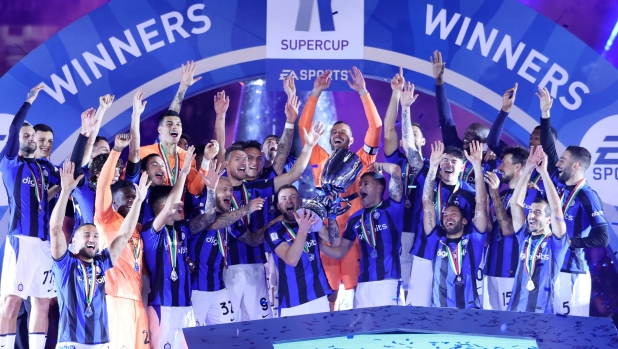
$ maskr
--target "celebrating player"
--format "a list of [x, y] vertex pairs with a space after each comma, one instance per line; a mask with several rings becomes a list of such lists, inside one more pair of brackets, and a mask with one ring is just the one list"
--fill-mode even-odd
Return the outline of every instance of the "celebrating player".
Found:
[[[470, 218], [457, 200], [447, 201], [444, 210], [439, 197], [441, 189], [434, 198], [434, 189], [438, 165], [443, 166], [445, 156], [443, 143], [437, 142], [432, 146], [432, 153], [430, 159], [430, 168], [426, 178], [422, 196], [423, 210], [423, 225], [424, 231], [427, 236], [427, 246], [434, 246], [436, 253], [434, 257], [433, 270], [432, 306], [438, 307], [475, 308], [481, 308], [481, 302], [477, 293], [476, 278], [476, 272], [479, 267], [487, 235], [486, 231], [488, 223], [487, 210], [487, 196], [482, 176], [476, 176], [476, 204], [473, 217], [470, 225]], [[477, 173], [481, 173], [482, 149], [480, 142], [472, 141], [469, 147], [471, 153], [466, 153], [466, 157], [472, 164]]]

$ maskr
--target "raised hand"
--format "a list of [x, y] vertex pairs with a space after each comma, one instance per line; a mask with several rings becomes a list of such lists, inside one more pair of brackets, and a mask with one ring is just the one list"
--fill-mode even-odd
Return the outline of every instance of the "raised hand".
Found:
[[464, 150], [464, 153], [467, 159], [475, 166], [481, 166], [482, 161], [483, 157], [482, 151], [483, 149], [482, 145], [479, 141], [475, 140], [474, 140], [470, 143], [469, 150], [469, 154], [468, 151]]
[[303, 208], [303, 213], [302, 217], [296, 212], [294, 212], [294, 216], [297, 223], [299, 227], [298, 233], [308, 233], [313, 225], [319, 221], [319, 217], [313, 211], [308, 211]]
[[140, 87], [136, 92], [133, 98], [133, 116], [137, 116], [141, 115], [144, 111], [147, 101], [142, 101], [144, 97], [144, 93], [142, 89]]
[[248, 211], [249, 209], [249, 214], [262, 209], [264, 205], [264, 201], [266, 201], [262, 198], [255, 198], [251, 200], [248, 205], [249, 206]]
[[224, 173], [226, 168], [223, 168], [222, 164], [217, 164], [217, 160], [213, 160], [212, 170], [208, 171], [208, 175], [204, 175], [201, 171], [200, 173], [204, 182], [209, 189], [215, 190], [218, 184], [219, 180]]
[[28, 92], [26, 102], [32, 104], [37, 97], [39, 92], [44, 89], [44, 85], [43, 84], [39, 84], [33, 88]]
[[363, 76], [361, 72], [357, 67], [352, 67], [352, 71], [348, 71], [349, 76], [353, 77], [351, 82], [348, 77], [347, 81], [350, 87], [361, 95], [363, 95], [367, 93], [365, 81]]
[[553, 103], [553, 99], [550, 94], [547, 88], [546, 87], [542, 88], [538, 87], [539, 93], [536, 93], [536, 96], [539, 97], [540, 101], [540, 108], [543, 113], [548, 113], [551, 108]]
[[149, 187], [150, 187], [151, 183], [148, 179], [148, 175], [146, 171], [144, 171], [140, 177], [139, 184], [134, 184], [136, 193], [136, 197], [135, 200], [137, 201], [141, 201], [145, 200], [146, 196], [147, 196]]
[[510, 111], [514, 104], [516, 96], [518, 85], [518, 83], [515, 83], [515, 86], [509, 89], [504, 93], [503, 98], [503, 102], [502, 111], [506, 112], [510, 112]]
[[442, 142], [438, 141], [431, 145], [431, 150], [432, 150], [430, 158], [430, 166], [433, 167], [438, 167], [442, 160], [444, 152], [444, 145]]
[[202, 77], [193, 78], [197, 67], [197, 63], [195, 63], [192, 61], [187, 61], [186, 65], [181, 65], [181, 80], [180, 82], [182, 86], [188, 87], [192, 86], [195, 82], [199, 81]]
[[495, 153], [489, 149], [488, 149], [485, 154], [483, 161], [488, 162], [494, 160], [496, 160], [497, 157]]
[[500, 180], [498, 176], [497, 176], [495, 172], [487, 171], [484, 176], [484, 181], [489, 185], [489, 189], [497, 192], [500, 186]]
[[443, 84], [444, 81], [443, 76], [445, 68], [445, 62], [442, 61], [442, 56], [440, 52], [436, 50], [435, 50], [432, 57], [430, 57], [430, 60], [432, 64], [432, 69], [433, 75], [436, 81], [436, 84], [439, 85]]
[[391, 83], [391, 87], [393, 91], [402, 91], [404, 87], [405, 81], [405, 80], [403, 76], [403, 70], [401, 66], [400, 65], [399, 73], [398, 73], [392, 78]]
[[69, 193], [73, 191], [83, 177], [83, 173], [76, 178], [74, 178], [75, 163], [71, 162], [68, 157], [64, 162], [62, 168], [60, 169], [61, 185], [62, 190], [68, 191]]
[[100, 121], [95, 118], [95, 112], [94, 108], [90, 108], [81, 113], [81, 134], [87, 137], [88, 137], [95, 128], [97, 124]]
[[225, 115], [229, 107], [230, 99], [229, 101], [229, 96], [226, 96], [225, 91], [222, 91], [217, 93], [214, 97], [214, 106], [216, 114], [217, 115]]
[[327, 71], [317, 77], [314, 83], [314, 90], [315, 90], [320, 93], [329, 87], [332, 80], [332, 74], [331, 70], [327, 70]]
[[286, 122], [294, 124], [298, 116], [299, 107], [301, 103], [298, 99], [298, 96], [294, 95], [290, 96], [292, 97], [289, 97], [285, 107]]
[[127, 133], [124, 133], [116, 135], [113, 149], [118, 152], [120, 152], [130, 144], [131, 138], [131, 134]]
[[[542, 149], [542, 147], [539, 147], [538, 154], [534, 154], [540, 159], [536, 164], [536, 168], [538, 172], [542, 174], [546, 174], [548, 173], [547, 166], [548, 160], [548, 156]], [[537, 153], [537, 151], [535, 148], [535, 153]]]
[[219, 152], [220, 146], [219, 148], [219, 143], [215, 140], [211, 140], [205, 147], [204, 149], [203, 158], [207, 160], [211, 160], [214, 159]]
[[400, 98], [400, 102], [402, 106], [402, 108], [406, 108], [410, 106], [410, 105], [414, 103], [418, 96], [418, 94], [414, 95], [414, 85], [409, 82], [406, 83], [404, 87]]
[[100, 101], [99, 108], [103, 111], [104, 111], [110, 108], [112, 103], [114, 100], [114, 95], [106, 94], [106, 95], [99, 97], [99, 103]]
[[284, 79], [283, 84], [284, 90], [289, 99], [291, 96], [295, 96], [296, 95], [296, 91], [294, 75], [290, 74]]
[[320, 122], [314, 122], [312, 126], [311, 130], [309, 133], [304, 129], [303, 129], [305, 141], [305, 144], [311, 147], [314, 147], [318, 142], [320, 137], [324, 134], [325, 130], [325, 129], [324, 125]]
[[544, 153], [541, 145], [537, 145], [539, 146], [531, 147], [531, 150], [528, 158], [526, 161], [525, 167], [531, 171], [532, 169], [536, 168], [539, 163], [539, 162], [543, 160], [543, 155]]
[[193, 160], [195, 159], [195, 148], [194, 146], [190, 146], [187, 150], [185, 156], [183, 164], [181, 169], [180, 172], [181, 175], [188, 175], [191, 169]]

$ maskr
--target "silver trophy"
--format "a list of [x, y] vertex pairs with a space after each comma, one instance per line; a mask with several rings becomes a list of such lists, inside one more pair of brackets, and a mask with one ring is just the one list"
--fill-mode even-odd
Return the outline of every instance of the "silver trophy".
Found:
[[[322, 171], [321, 180], [322, 186], [316, 189], [316, 195], [311, 199], [306, 201], [303, 207], [297, 211], [300, 216], [303, 209], [309, 210], [315, 213], [319, 216], [320, 220], [312, 226], [311, 231], [316, 232], [322, 228], [324, 219], [331, 213], [338, 215], [345, 213], [351, 206], [348, 202], [356, 197], [357, 193], [345, 198], [341, 198], [339, 194], [344, 193], [349, 186], [356, 180], [362, 170], [363, 165], [358, 155], [346, 149], [337, 149], [333, 154], [326, 162]], [[347, 203], [345, 207], [341, 207], [341, 203]]]

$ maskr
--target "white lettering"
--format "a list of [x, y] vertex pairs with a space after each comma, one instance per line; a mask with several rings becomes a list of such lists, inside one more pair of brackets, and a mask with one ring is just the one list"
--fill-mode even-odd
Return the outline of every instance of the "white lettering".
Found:
[[470, 18], [466, 17], [465, 17], [461, 28], [457, 38], [455, 42], [455, 44], [461, 46], [470, 22]]
[[519, 43], [514, 54], [512, 51], [512, 47], [511, 38], [509, 35], [505, 35], [492, 59], [494, 62], [498, 62], [504, 52], [506, 59], [506, 64], [508, 69], [512, 70], [516, 64], [525, 46], [525, 43]]
[[566, 108], [570, 110], [576, 110], [581, 106], [582, 100], [579, 94], [578, 95], [576, 89], [581, 89], [586, 95], [590, 92], [589, 88], [583, 82], [577, 81], [572, 83], [569, 87], [569, 93], [574, 100], [573, 104], [568, 102], [565, 97], [560, 97], [559, 99], [562, 105]]
[[102, 76], [97, 66], [97, 64], [110, 70], [115, 70], [116, 67], [113, 61], [103, 45], [98, 43], [97, 47], [102, 57], [98, 57], [88, 52], [85, 52], [82, 54], [86, 62], [97, 79], [101, 78]]
[[203, 10], [205, 6], [204, 4], [197, 4], [190, 6], [187, 12], [189, 20], [193, 22], [203, 22], [204, 26], [197, 28], [193, 28], [190, 33], [197, 34], [201, 34], [207, 32], [211, 26], [211, 22], [208, 16], [202, 15], [197, 16], [193, 13], [197, 10]]
[[440, 26], [440, 37], [442, 40], [446, 39], [461, 16], [459, 13], [455, 13], [447, 25], [446, 20], [446, 10], [444, 9], [441, 10], [433, 20], [433, 6], [427, 3], [426, 24], [426, 34], [430, 36], [439, 24]]
[[[560, 66], [558, 64], [554, 63], [539, 84], [539, 87], [544, 88], [548, 82], [551, 82], [550, 94], [553, 98], [557, 98], [558, 86], [565, 85], [568, 81], [569, 76], [567, 71]], [[561, 78], [557, 79], [553, 76], [556, 72], [560, 74]]]
[[124, 33], [127, 40], [127, 43], [121, 41], [115, 37], [110, 37], [109, 41], [121, 65], [128, 63], [124, 55], [123, 50], [129, 53], [135, 57], [141, 57], [141, 52], [132, 34], [128, 28]]
[[154, 38], [159, 35], [158, 31], [154, 30], [150, 32], [146, 32], [146, 28], [156, 24], [155, 19], [151, 19], [147, 21], [139, 24], [136, 27], [144, 45], [147, 51], [150, 52], [164, 46], [166, 44], [162, 41], [160, 41], [153, 43], [150, 42], [150, 39]]
[[53, 91], [47, 84], [43, 83], [44, 87], [44, 91], [61, 104], [65, 103], [65, 98], [63, 94], [62, 89], [63, 88], [74, 95], [78, 92], [73, 78], [69, 70], [68, 65], [64, 65], [62, 68], [65, 77], [64, 81], [55, 74], [51, 74], [51, 80], [54, 87]]
[[[175, 31], [179, 34], [184, 38], [187, 38], [191, 35], [185, 31], [182, 27], [184, 20], [183, 16], [178, 12], [170, 12], [165, 14], [161, 15], [161, 18], [163, 25], [165, 31], [169, 42], [174, 44], [175, 40], [173, 32]], [[176, 23], [172, 25], [169, 20], [173, 18], [176, 18]]]
[[537, 51], [532, 48], [518, 72], [518, 74], [533, 84], [536, 80], [536, 78], [530, 75], [526, 72], [529, 68], [537, 72], [541, 69], [538, 65], [534, 63], [534, 59], [538, 59], [544, 63], [547, 63], [548, 58]]
[[484, 26], [482, 22], [478, 22], [473, 32], [469, 42], [466, 48], [471, 51], [478, 39], [480, 45], [481, 53], [484, 57], [487, 57], [492, 46], [499, 31], [493, 28], [488, 38], [486, 40]]
[[86, 73], [79, 62], [75, 59], [74, 58], [71, 62], [73, 66], [77, 72], [84, 82], [86, 86], [90, 85], [92, 83], [90, 79], [87, 75]]

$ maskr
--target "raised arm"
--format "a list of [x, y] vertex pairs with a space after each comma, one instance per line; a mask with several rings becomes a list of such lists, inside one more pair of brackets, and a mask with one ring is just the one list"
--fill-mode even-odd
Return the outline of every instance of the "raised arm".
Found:
[[418, 173], [423, 166], [423, 161], [420, 153], [420, 149], [417, 149], [414, 137], [414, 132], [410, 117], [410, 107], [414, 102], [418, 96], [418, 94], [414, 95], [414, 85], [408, 82], [403, 91], [401, 96], [402, 112], [402, 142], [406, 157], [410, 165], [413, 169], [413, 173]]
[[150, 183], [148, 180], [148, 176], [146, 172], [143, 172], [140, 178], [139, 185], [134, 184], [136, 193], [136, 197], [130, 209], [119, 228], [117, 235], [108, 247], [113, 265], [122, 253], [129, 240], [132, 236], [137, 224], [142, 204], [147, 194]]
[[357, 67], [353, 67], [352, 71], [348, 71], [348, 76], [352, 77], [352, 81], [348, 80], [347, 81], [349, 85], [354, 91], [358, 92], [361, 98], [368, 123], [368, 127], [364, 141], [365, 151], [371, 155], [375, 155], [379, 146], [382, 129], [382, 121], [371, 97], [366, 88], [366, 84], [363, 76], [361, 72]]
[[[95, 129], [98, 129], [100, 121], [95, 117], [95, 113], [93, 108], [89, 109], [81, 114], [81, 131], [79, 135], [71, 155], [70, 161], [75, 164], [81, 163], [84, 157], [84, 153], [88, 143], [89, 137]], [[74, 178], [76, 178], [83, 173], [82, 166], [77, 166], [74, 172]]]
[[186, 65], [181, 65], [181, 78], [179, 87], [177, 92], [168, 110], [171, 110], [180, 113], [181, 106], [183, 99], [184, 101], [185, 94], [189, 87], [201, 79], [201, 77], [193, 78], [198, 64], [192, 61], [188, 61]]
[[94, 116], [97, 122], [96, 126], [90, 134], [84, 153], [80, 167], [86, 166], [90, 161], [96, 138], [98, 135], [103, 118], [105, 113], [110, 107], [114, 99], [114, 95], [107, 94], [99, 98], [100, 104]]
[[[299, 123], [300, 132], [309, 132], [312, 125], [316, 107], [318, 100], [322, 92], [329, 87], [332, 80], [332, 72], [328, 70], [317, 77], [314, 83], [314, 87], [303, 110]], [[302, 142], [304, 146], [304, 138]]]
[[536, 168], [539, 173], [541, 173], [545, 187], [545, 191], [551, 212], [551, 226], [552, 232], [557, 238], [561, 238], [566, 232], [566, 224], [564, 219], [564, 215], [562, 207], [562, 201], [559, 196], [548, 171], [548, 157], [539, 146], [537, 147], [539, 152], [542, 157], [542, 160], [536, 164]]
[[274, 252], [287, 264], [293, 267], [296, 267], [302, 255], [306, 242], [307, 236], [312, 225], [318, 222], [319, 218], [314, 212], [308, 211], [301, 218], [295, 211], [294, 214], [299, 227], [297, 233], [296, 237], [292, 244], [282, 243], [276, 247]]
[[[302, 140], [300, 133], [299, 119], [297, 117], [294, 123], [292, 142], [290, 153], [294, 158], [298, 158], [302, 150], [303, 145]], [[289, 100], [292, 96], [296, 96], [296, 92], [295, 81], [294, 77], [290, 74], [283, 82], [284, 90]]]
[[216, 215], [216, 192], [215, 192], [219, 179], [226, 170], [222, 168], [222, 164], [217, 165], [217, 160], [213, 160], [213, 170], [208, 172], [208, 176], [201, 173], [201, 175], [207, 188], [207, 196], [204, 208], [205, 209], [204, 213], [191, 220], [189, 227], [192, 235], [204, 230], [208, 226], [215, 221]]
[[190, 146], [187, 151], [185, 156], [185, 160], [178, 176], [177, 180], [167, 198], [163, 208], [159, 214], [155, 218], [153, 222], [153, 227], [157, 232], [164, 228], [166, 222], [173, 216], [182, 205], [181, 199], [187, 175], [191, 169], [191, 164], [195, 157], [194, 152], [194, 146]]
[[60, 172], [61, 180], [61, 188], [59, 198], [50, 216], [50, 240], [51, 254], [54, 259], [58, 259], [66, 253], [67, 249], [67, 242], [62, 228], [64, 220], [67, 203], [71, 193], [75, 188], [83, 176], [83, 174], [76, 179], [74, 177], [75, 164], [66, 159]]
[[39, 84], [29, 91], [26, 100], [15, 116], [10, 126], [6, 144], [3, 151], [4, 155], [9, 158], [13, 158], [17, 156], [19, 152], [19, 132], [26, 119], [27, 113], [37, 97], [39, 92], [44, 88], [44, 84]]
[[323, 124], [318, 122], [313, 125], [310, 132], [304, 131], [305, 144], [300, 156], [293, 165], [289, 172], [278, 176], [274, 178], [274, 188], [275, 192], [278, 191], [281, 186], [292, 183], [301, 177], [309, 162], [313, 149], [317, 144], [319, 139], [323, 134], [325, 130]]
[[458, 136], [450, 105], [447, 98], [444, 81], [445, 61], [444, 63], [440, 52], [436, 50], [430, 58], [432, 65], [432, 70], [436, 83], [435, 87], [436, 91], [436, 97], [439, 120], [443, 141], [445, 146], [454, 146], [459, 148], [463, 148], [463, 142]]
[[229, 96], [226, 96], [225, 91], [222, 91], [217, 93], [214, 97], [214, 106], [216, 115], [214, 127], [214, 136], [220, 147], [216, 157], [219, 163], [223, 163], [225, 160], [225, 150], [226, 134], [225, 126], [226, 114], [228, 110], [230, 102]]
[[437, 221], [438, 217], [436, 217], [436, 206], [434, 194], [434, 190], [438, 167], [442, 159], [444, 151], [444, 144], [440, 142], [436, 142], [430, 146], [432, 150], [430, 160], [430, 164], [423, 188], [422, 196], [423, 218], [423, 229], [426, 235], [429, 235], [438, 223]]
[[381, 163], [375, 162], [370, 164], [367, 170], [379, 173], [383, 171], [389, 174], [390, 176], [388, 192], [391, 199], [396, 202], [401, 202], [403, 195], [403, 187], [401, 169], [399, 165], [391, 163]]
[[507, 212], [503, 205], [502, 199], [500, 196], [499, 187], [500, 189], [500, 180], [494, 172], [489, 171], [484, 174], [485, 180], [489, 187], [489, 193], [500, 228], [500, 232], [501, 232], [503, 236], [509, 236], [514, 234], [513, 223], [511, 218]]
[[526, 215], [523, 207], [526, 193], [531, 174], [536, 165], [541, 159], [540, 155], [543, 147], [536, 147], [535, 151], [531, 151], [525, 165], [521, 175], [519, 178], [513, 193], [513, 197], [511, 207], [511, 215], [513, 224], [513, 228], [515, 232], [519, 231], [526, 221]]
[[[294, 126], [297, 120], [300, 103], [296, 95], [289, 97], [285, 107], [286, 122], [284, 130], [277, 148], [277, 152], [272, 165], [276, 174], [279, 175], [284, 173], [284, 167], [291, 150], [294, 134]], [[293, 80], [290, 75], [286, 80]]]
[[131, 125], [130, 129], [131, 137], [131, 141], [129, 145], [129, 154], [128, 161], [134, 163], [134, 164], [140, 162], [140, 144], [141, 140], [140, 133], [140, 122], [141, 116], [144, 111], [147, 101], [143, 101], [144, 93], [141, 88], [138, 89], [133, 98], [133, 109], [131, 119]]
[[111, 186], [119, 159], [123, 149], [127, 147], [131, 141], [132, 135], [130, 134], [118, 134], [115, 139], [114, 147], [108, 156], [101, 170], [98, 180], [95, 198], [95, 217], [105, 223], [111, 216], [113, 210], [112, 203], [112, 197]]
[[399, 73], [395, 75], [391, 81], [392, 94], [390, 99], [384, 119], [384, 153], [387, 157], [391, 155], [398, 149], [399, 143], [399, 138], [397, 134], [395, 126], [398, 110], [398, 106], [401, 95], [401, 91], [403, 90], [405, 82], [403, 75], [403, 70], [400, 66]]
[[540, 107], [542, 114], [540, 126], [540, 132], [541, 144], [545, 153], [548, 155], [548, 162], [547, 167], [550, 174], [555, 172], [556, 168], [556, 164], [559, 160], [559, 156], [557, 153], [555, 145], [555, 140], [551, 131], [550, 110], [553, 103], [553, 99], [546, 87], [544, 88], [539, 88], [539, 93], [536, 94], [540, 101]]
[[[487, 229], [489, 219], [488, 218], [487, 206], [488, 200], [486, 188], [483, 176], [475, 176], [475, 186], [476, 194], [475, 199], [476, 203], [475, 208], [475, 213], [473, 218], [473, 222], [476, 228], [480, 232], [485, 232]], [[464, 151], [467, 159], [472, 163], [475, 173], [482, 174], [482, 167], [483, 151], [482, 144], [475, 140], [470, 143], [469, 151], [471, 152]]]
[[503, 131], [504, 124], [513, 106], [515, 101], [518, 85], [516, 82], [514, 87], [507, 90], [503, 96], [503, 105], [491, 127], [486, 141], [489, 149], [490, 149], [496, 154], [497, 158], [502, 158], [504, 150], [507, 146], [501, 139]]

